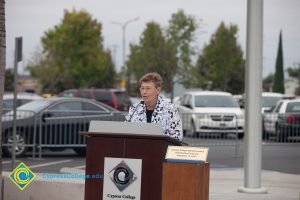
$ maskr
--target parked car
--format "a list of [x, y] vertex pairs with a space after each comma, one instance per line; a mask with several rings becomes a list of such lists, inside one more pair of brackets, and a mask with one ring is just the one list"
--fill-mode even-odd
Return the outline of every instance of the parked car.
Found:
[[[16, 135], [16, 156], [21, 156], [25, 154], [30, 146], [28, 145], [37, 143], [53, 149], [64, 147], [72, 147], [77, 152], [81, 154], [85, 151], [85, 140], [83, 136], [79, 134], [79, 131], [88, 131], [90, 119], [103, 120], [113, 120], [119, 117], [118, 121], [122, 121], [126, 118], [121, 113], [113, 108], [95, 100], [80, 98], [66, 98], [61, 97], [57, 98], [45, 99], [32, 101], [19, 107], [18, 107], [16, 115], [17, 128]], [[13, 124], [12, 117], [13, 113], [12, 111], [2, 115], [3, 129], [3, 151], [6, 155], [11, 156], [12, 150], [13, 137], [12, 136]]]
[[263, 92], [262, 95], [261, 106], [262, 104], [262, 112], [263, 114], [266, 110], [270, 110], [272, 107], [276, 105], [276, 103], [284, 97], [283, 94], [270, 92]]
[[188, 92], [182, 96], [181, 101], [181, 105], [179, 106], [179, 110], [182, 115], [183, 127], [184, 131], [186, 135], [192, 135], [208, 133], [217, 133], [221, 134], [225, 136], [229, 133], [234, 133], [240, 137], [241, 139], [244, 135], [244, 115], [238, 104], [231, 94], [226, 92], [201, 91], [197, 92]]
[[278, 142], [286, 142], [289, 137], [291, 137], [300, 136], [300, 99], [296, 99], [292, 100], [280, 100], [270, 112], [264, 114], [264, 126], [266, 137], [273, 136], [271, 135], [275, 136], [275, 137]]
[[[18, 107], [33, 100], [42, 99], [43, 99], [43, 97], [33, 93], [17, 93], [17, 96], [16, 107]], [[14, 99], [14, 94], [12, 93], [5, 93], [3, 96], [3, 113], [5, 113], [13, 109]]]
[[106, 104], [118, 110], [123, 111], [128, 111], [131, 104], [130, 98], [127, 94], [126, 91], [114, 89], [97, 89], [93, 88], [91, 89], [73, 89], [67, 90], [58, 95], [58, 96], [63, 97], [75, 97], [88, 98], [93, 99]]

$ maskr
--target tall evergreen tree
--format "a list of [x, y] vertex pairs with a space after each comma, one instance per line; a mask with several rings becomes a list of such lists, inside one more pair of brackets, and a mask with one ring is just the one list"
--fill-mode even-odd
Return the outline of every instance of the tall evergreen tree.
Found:
[[279, 39], [279, 43], [278, 48], [276, 62], [276, 66], [274, 78], [274, 81], [272, 89], [273, 92], [283, 93], [284, 95], [285, 90], [284, 86], [284, 82], [283, 57], [282, 40], [282, 31], [280, 31]]

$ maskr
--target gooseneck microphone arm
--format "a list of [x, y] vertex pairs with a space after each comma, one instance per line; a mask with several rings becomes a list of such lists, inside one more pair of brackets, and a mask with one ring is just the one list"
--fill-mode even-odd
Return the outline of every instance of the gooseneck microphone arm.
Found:
[[133, 116], [137, 110], [137, 109], [139, 106], [144, 104], [144, 101], [142, 101], [138, 104], [137, 105], [134, 110], [129, 119], [128, 122], [131, 122], [131, 120]]

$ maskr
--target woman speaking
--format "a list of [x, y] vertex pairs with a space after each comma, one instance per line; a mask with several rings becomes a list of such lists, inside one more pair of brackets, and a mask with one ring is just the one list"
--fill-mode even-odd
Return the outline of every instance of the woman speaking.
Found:
[[130, 107], [128, 115], [127, 114], [125, 122], [131, 122], [158, 123], [161, 125], [162, 131], [165, 134], [176, 139], [181, 140], [183, 136], [182, 131], [182, 122], [179, 114], [178, 109], [174, 104], [166, 100], [159, 96], [162, 86], [162, 80], [161, 76], [156, 72], [146, 74], [139, 80], [140, 88], [140, 93], [142, 100], [135, 104]]

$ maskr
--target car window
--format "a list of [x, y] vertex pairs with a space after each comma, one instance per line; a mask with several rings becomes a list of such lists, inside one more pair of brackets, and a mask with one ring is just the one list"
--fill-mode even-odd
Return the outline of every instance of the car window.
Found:
[[276, 108], [274, 110], [275, 113], [279, 113], [281, 107], [283, 103], [284, 102], [280, 102]]
[[262, 107], [271, 107], [277, 103], [281, 98], [282, 97], [273, 97], [263, 96], [262, 99]]
[[67, 91], [58, 96], [65, 97], [74, 97], [74, 96], [73, 92], [69, 91]]
[[7, 99], [9, 100], [3, 100], [3, 108], [8, 109], [12, 109], [13, 107], [13, 100], [11, 99]]
[[83, 110], [86, 111], [91, 111], [100, 112], [98, 111], [102, 112], [106, 110], [94, 104], [86, 102], [83, 102]]
[[195, 106], [198, 107], [239, 107], [238, 103], [235, 100], [232, 96], [214, 95], [197, 95], [199, 96], [195, 96]]
[[187, 105], [188, 94], [187, 96], [187, 94], [183, 96], [181, 101], [181, 105]]
[[131, 104], [130, 100], [126, 93], [124, 92], [115, 92], [115, 94], [117, 98], [118, 103], [120, 103]]
[[291, 102], [287, 104], [286, 112], [300, 112], [300, 102]]
[[49, 113], [51, 113], [51, 116], [54, 117], [72, 116], [78, 116], [82, 115], [82, 109], [81, 102], [63, 102], [55, 105], [48, 110]]
[[78, 97], [87, 98], [91, 98], [90, 93], [87, 91], [79, 91], [78, 93]]
[[64, 103], [59, 103], [49, 109], [49, 110], [54, 111], [54, 110], [57, 111], [78, 111], [82, 110], [81, 103], [82, 102], [62, 102]]
[[187, 95], [187, 100], [186, 98], [187, 104], [188, 105], [191, 107], [192, 107], [192, 95]]
[[108, 103], [111, 103], [113, 100], [113, 98], [110, 92], [108, 91], [96, 91], [95, 93], [95, 97], [97, 101]]
[[25, 104], [33, 100], [25, 99], [20, 99], [18, 102], [18, 106]]

